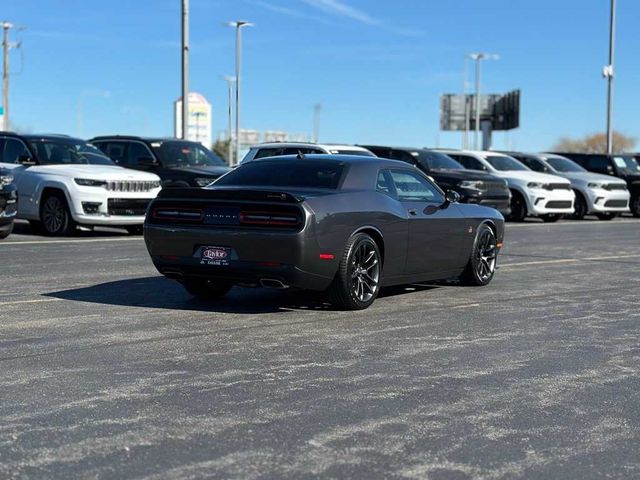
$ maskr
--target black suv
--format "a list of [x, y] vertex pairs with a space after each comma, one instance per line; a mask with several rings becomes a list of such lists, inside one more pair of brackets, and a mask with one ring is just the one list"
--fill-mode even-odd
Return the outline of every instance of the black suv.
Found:
[[222, 160], [200, 143], [172, 138], [147, 138], [132, 136], [101, 136], [93, 138], [89, 142], [101, 150], [117, 164], [123, 167], [151, 172], [159, 176], [163, 187], [204, 187], [230, 170]]
[[634, 217], [640, 217], [640, 166], [634, 155], [628, 154], [615, 154], [611, 155], [601, 154], [592, 154], [557, 152], [551, 152], [570, 159], [589, 171], [618, 177], [626, 181], [631, 195], [630, 202], [630, 209]]
[[510, 205], [511, 195], [505, 180], [485, 172], [467, 170], [459, 163], [446, 154], [426, 149], [361, 145], [379, 157], [400, 160], [415, 166], [432, 178], [444, 190], [454, 190], [460, 194], [462, 202], [479, 204], [497, 209], [506, 217], [511, 213]]
[[13, 183], [13, 179], [10, 170], [0, 168], [0, 239], [4, 239], [12, 233], [14, 219], [17, 214], [17, 204], [18, 198], [16, 185]]

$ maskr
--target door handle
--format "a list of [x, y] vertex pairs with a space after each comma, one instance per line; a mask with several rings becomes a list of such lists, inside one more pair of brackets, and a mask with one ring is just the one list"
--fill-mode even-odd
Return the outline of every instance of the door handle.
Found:
[[411, 216], [413, 216], [417, 215], [417, 211], [414, 209], [409, 209], [408, 212]]

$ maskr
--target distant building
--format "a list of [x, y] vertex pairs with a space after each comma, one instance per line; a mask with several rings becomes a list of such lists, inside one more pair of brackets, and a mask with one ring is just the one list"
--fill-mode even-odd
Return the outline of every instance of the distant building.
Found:
[[[203, 95], [195, 92], [190, 92], [188, 98], [188, 120], [187, 139], [198, 142], [210, 149], [212, 145], [212, 129], [213, 125], [212, 112], [212, 106]], [[174, 102], [174, 135], [179, 138], [182, 136], [182, 96]]]

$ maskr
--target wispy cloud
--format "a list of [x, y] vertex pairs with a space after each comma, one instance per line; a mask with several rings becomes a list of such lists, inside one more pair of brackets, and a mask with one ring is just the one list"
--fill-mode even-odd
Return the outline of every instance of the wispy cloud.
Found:
[[382, 19], [374, 17], [364, 11], [354, 7], [340, 0], [300, 0], [304, 3], [326, 14], [340, 17], [355, 21], [364, 24], [380, 28], [394, 34], [413, 37], [417, 36], [421, 36], [425, 33], [420, 30], [394, 26], [388, 22]]
[[335, 25], [335, 23], [314, 15], [310, 15], [302, 11], [285, 6], [281, 4], [270, 2], [263, 0], [243, 0], [247, 4], [260, 7], [270, 11], [276, 13], [294, 18], [309, 20], [314, 20], [312, 21], [331, 25]]

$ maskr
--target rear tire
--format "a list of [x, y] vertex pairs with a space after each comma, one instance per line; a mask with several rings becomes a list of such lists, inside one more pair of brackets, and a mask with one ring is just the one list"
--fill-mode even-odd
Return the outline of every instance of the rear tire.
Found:
[[380, 290], [382, 271], [382, 259], [379, 247], [369, 235], [363, 233], [359, 233], [350, 238], [346, 245], [335, 277], [327, 292], [331, 303], [337, 308], [347, 310], [360, 310], [368, 308], [375, 300]]
[[497, 249], [497, 242], [494, 231], [487, 225], [483, 224], [478, 228], [469, 260], [465, 269], [459, 278], [462, 285], [469, 286], [484, 286], [490, 283], [495, 273], [498, 252]]
[[186, 279], [182, 281], [182, 285], [189, 294], [201, 300], [218, 300], [224, 297], [228, 293], [232, 286], [229, 284], [203, 279]]
[[630, 206], [631, 212], [635, 218], [640, 218], [640, 196], [638, 196], [636, 197], [631, 198]]
[[557, 214], [547, 214], [545, 215], [541, 215], [540, 218], [546, 223], [553, 223], [558, 221], [561, 217], [561, 215]]
[[46, 235], [51, 236], [69, 236], [76, 230], [76, 224], [70, 213], [65, 196], [62, 192], [53, 192], [43, 196], [40, 211], [40, 220], [42, 232]]
[[618, 216], [618, 214], [614, 212], [604, 212], [602, 213], [597, 213], [596, 216], [599, 220], [606, 221], [612, 220]]
[[143, 225], [131, 225], [125, 227], [127, 231], [130, 235], [138, 235], [138, 236], [143, 234]]
[[585, 199], [583, 195], [578, 190], [574, 190], [575, 195], [574, 212], [570, 217], [572, 219], [579, 220], [583, 220], [586, 215], [587, 215], [588, 211], [588, 207]]
[[8, 237], [12, 232], [14, 227], [14, 223], [12, 221], [8, 226], [8, 228], [0, 231], [0, 239], [4, 239]]
[[511, 213], [508, 218], [508, 220], [516, 222], [523, 222], [528, 214], [527, 209], [526, 202], [524, 198], [520, 193], [516, 191], [512, 191], [511, 206]]

